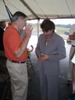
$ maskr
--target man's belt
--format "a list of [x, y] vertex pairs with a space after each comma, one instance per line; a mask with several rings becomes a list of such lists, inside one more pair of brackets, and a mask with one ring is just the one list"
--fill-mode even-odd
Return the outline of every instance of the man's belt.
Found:
[[12, 62], [15, 63], [25, 63], [27, 61], [16, 61], [8, 59]]

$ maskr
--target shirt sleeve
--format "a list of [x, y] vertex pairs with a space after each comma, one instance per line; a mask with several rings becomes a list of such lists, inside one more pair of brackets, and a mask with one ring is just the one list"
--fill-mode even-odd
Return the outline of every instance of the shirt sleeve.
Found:
[[58, 51], [58, 54], [50, 54], [49, 56], [49, 60], [52, 61], [56, 61], [64, 59], [66, 56], [66, 52], [64, 40], [63, 40], [61, 37], [59, 41], [60, 41], [58, 44], [58, 49], [57, 47]]

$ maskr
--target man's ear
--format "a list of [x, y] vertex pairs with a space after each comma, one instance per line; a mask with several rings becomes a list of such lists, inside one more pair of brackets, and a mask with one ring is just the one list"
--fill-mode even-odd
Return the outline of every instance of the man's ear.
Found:
[[50, 31], [54, 32], [54, 30], [52, 28]]

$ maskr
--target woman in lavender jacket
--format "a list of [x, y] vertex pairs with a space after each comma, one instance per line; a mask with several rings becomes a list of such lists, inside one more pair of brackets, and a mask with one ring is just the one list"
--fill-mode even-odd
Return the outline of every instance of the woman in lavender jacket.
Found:
[[35, 52], [36, 52], [36, 53], [38, 60], [37, 65], [38, 63], [38, 67], [40, 82], [41, 98], [41, 100], [58, 100], [58, 94], [59, 78], [60, 64], [59, 62], [60, 60], [65, 58], [66, 56], [65, 44], [63, 38], [61, 37], [57, 34], [56, 34], [54, 30], [55, 30], [55, 24], [51, 21], [48, 19], [46, 19], [42, 22], [41, 27], [41, 28], [43, 32], [44, 33], [40, 35], [38, 41]]

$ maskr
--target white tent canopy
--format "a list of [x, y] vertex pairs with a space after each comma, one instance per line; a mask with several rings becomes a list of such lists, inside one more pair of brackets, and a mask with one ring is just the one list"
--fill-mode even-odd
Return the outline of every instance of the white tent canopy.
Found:
[[[49, 18], [75, 18], [75, 0], [4, 0], [6, 5], [7, 5], [12, 14], [13, 14], [17, 11], [21, 11], [25, 13], [28, 17], [28, 19], [34, 19]], [[8, 13], [7, 13], [3, 0], [0, 0], [0, 20], [5, 20], [9, 19]]]

